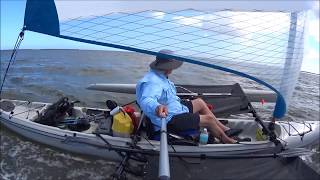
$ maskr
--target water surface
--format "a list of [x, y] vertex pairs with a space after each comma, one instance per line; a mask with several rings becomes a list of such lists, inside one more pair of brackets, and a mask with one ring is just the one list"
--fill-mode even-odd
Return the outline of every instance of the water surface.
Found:
[[[81, 105], [95, 107], [104, 107], [105, 100], [110, 99], [115, 100], [120, 104], [125, 104], [135, 99], [133, 95], [92, 91], [85, 89], [91, 83], [134, 83], [147, 72], [154, 57], [135, 53], [111, 51], [58, 50], [22, 50], [18, 53], [17, 58], [9, 72], [4, 88], [3, 98], [45, 102], [54, 102], [64, 95], [73, 100], [81, 100]], [[36, 143], [20, 136], [1, 126], [1, 146], [0, 179], [98, 179], [104, 179], [110, 176], [114, 171], [116, 164], [107, 160], [75, 155]], [[306, 120], [319, 121], [319, 75], [304, 73], [300, 73], [300, 77], [291, 102], [286, 120]], [[260, 89], [266, 89], [252, 81], [219, 71], [184, 63], [182, 67], [175, 71], [171, 77], [176, 84], [202, 84], [211, 85], [240, 83], [243, 88]], [[320, 174], [319, 151], [319, 146], [314, 146], [315, 155], [304, 157], [306, 162], [316, 169]], [[266, 104], [254, 103], [257, 110], [263, 118], [269, 118], [273, 108], [273, 104]], [[3, 76], [11, 51], [1, 51], [1, 71]], [[131, 179], [136, 177], [130, 176]]]

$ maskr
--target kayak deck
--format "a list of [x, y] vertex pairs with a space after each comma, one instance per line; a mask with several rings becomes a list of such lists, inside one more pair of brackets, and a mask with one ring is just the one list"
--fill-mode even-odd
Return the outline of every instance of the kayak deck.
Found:
[[[33, 121], [38, 118], [40, 114], [47, 110], [50, 104], [46, 103], [34, 102], [22, 101], [14, 100], [10, 100], [14, 105], [13, 113], [8, 117], [14, 117], [21, 120], [28, 121]], [[256, 131], [259, 127], [257, 123], [252, 118], [244, 119], [238, 120], [240, 119], [232, 119], [220, 118], [218, 119], [227, 122], [227, 127], [234, 128], [243, 129], [243, 132], [239, 136], [240, 138], [247, 137], [251, 138], [251, 142], [245, 142], [251, 144], [257, 143], [259, 144], [268, 142], [266, 141], [261, 141], [257, 142], [256, 137]], [[73, 107], [73, 113], [72, 117], [76, 118], [84, 116], [84, 115], [89, 116], [94, 116], [101, 113], [110, 111], [107, 109], [92, 108], [82, 107]], [[80, 133], [90, 134], [94, 133], [97, 129], [99, 125], [96, 121], [90, 121], [90, 128], [79, 132]], [[275, 129], [279, 131], [277, 134], [280, 134], [280, 127]], [[66, 118], [71, 117], [66, 115]], [[144, 137], [146, 135], [142, 132]]]
[[[106, 148], [106, 143], [96, 136], [95, 133], [100, 124], [96, 121], [90, 121], [90, 127], [82, 131], [73, 131], [67, 128], [54, 127], [41, 124], [34, 122], [40, 114], [49, 108], [51, 104], [38, 102], [33, 102], [13, 100], [2, 100], [1, 102], [7, 101], [12, 103], [15, 107], [10, 111], [5, 111], [1, 108], [1, 122], [21, 135], [23, 130], [18, 126], [25, 126], [34, 132], [45, 132], [46, 138], [41, 135], [32, 135], [28, 132], [22, 134], [27, 137], [31, 136], [33, 140], [60, 148], [81, 153], [102, 156], [106, 156], [110, 158], [106, 152], [102, 153], [101, 149]], [[266, 139], [262, 139], [257, 136], [257, 131], [261, 131], [259, 124], [253, 118], [248, 116], [248, 118], [244, 119], [217, 118], [228, 122], [227, 126], [231, 128], [235, 128], [244, 129], [238, 138], [250, 138], [251, 142], [242, 142], [238, 144], [222, 144], [217, 141], [213, 144], [202, 145], [194, 144], [177, 144], [169, 146], [169, 153], [188, 154], [205, 154], [210, 156], [232, 154], [246, 154], [275, 148], [274, 143]], [[285, 147], [302, 147], [311, 143], [319, 138], [319, 128], [317, 122], [310, 122], [311, 127], [307, 126], [302, 123], [297, 123], [277, 122], [275, 125], [275, 135], [284, 141]], [[106, 134], [100, 133], [102, 137], [110, 143], [112, 147], [131, 149], [130, 145], [134, 140], [130, 138], [112, 136], [112, 134]], [[74, 107], [72, 116], [76, 118], [86, 116], [91, 118], [105, 112], [109, 112], [109, 109], [104, 109], [84, 107]], [[142, 130], [139, 135], [139, 139], [136, 144], [139, 148], [144, 150], [159, 151], [159, 141], [152, 140], [148, 139], [145, 132]], [[77, 146], [86, 144], [90, 150], [84, 151], [77, 147], [67, 147], [60, 141], [64, 141], [76, 144]], [[61, 140], [58, 142], [50, 142], [52, 139], [46, 137], [54, 137]], [[11, 122], [20, 125], [10, 125]], [[302, 139], [299, 135], [304, 134]], [[67, 114], [66, 118], [71, 118]], [[267, 120], [264, 125], [268, 125]], [[296, 128], [297, 132], [293, 131]]]

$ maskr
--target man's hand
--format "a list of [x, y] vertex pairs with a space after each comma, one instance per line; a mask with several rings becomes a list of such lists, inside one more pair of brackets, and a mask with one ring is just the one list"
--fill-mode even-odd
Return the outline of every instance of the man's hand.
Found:
[[156, 111], [156, 115], [162, 118], [165, 118], [168, 114], [168, 108], [167, 107], [163, 105], [159, 105], [158, 107], [157, 105]]

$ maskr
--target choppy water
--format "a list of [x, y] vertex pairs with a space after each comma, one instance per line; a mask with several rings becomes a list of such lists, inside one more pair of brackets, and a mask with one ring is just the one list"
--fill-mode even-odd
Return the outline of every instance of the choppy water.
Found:
[[[148, 65], [154, 58], [149, 56], [124, 52], [119, 52], [67, 50], [20, 50], [13, 67], [9, 72], [4, 89], [3, 98], [48, 102], [55, 102], [59, 97], [67, 96], [73, 100], [80, 100], [82, 105], [96, 107], [104, 107], [104, 100], [112, 99], [124, 104], [133, 100], [135, 96], [123, 94], [91, 91], [84, 89], [91, 83], [134, 83], [148, 71]], [[1, 126], [1, 146], [0, 179], [106, 179], [114, 170], [115, 164], [106, 160], [96, 159], [89, 157], [82, 157], [78, 155], [74, 155], [44, 146], [21, 137]], [[301, 73], [286, 119], [319, 121], [319, 75], [305, 73]], [[264, 89], [252, 81], [229, 74], [201, 67], [185, 64], [175, 71], [171, 78], [175, 82], [181, 84], [230, 84], [238, 82], [243, 88]], [[304, 157], [305, 161], [320, 173], [319, 146], [314, 146], [315, 154], [309, 157]], [[262, 117], [268, 118], [273, 106], [269, 104], [261, 105], [255, 104]], [[11, 52], [7, 51], [1, 51], [1, 75], [4, 72]]]

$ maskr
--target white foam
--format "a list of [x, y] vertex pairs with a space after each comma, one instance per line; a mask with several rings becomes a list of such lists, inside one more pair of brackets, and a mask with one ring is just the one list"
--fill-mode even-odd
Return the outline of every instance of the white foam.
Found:
[[4, 160], [1, 160], [0, 167], [1, 172], [0, 175], [1, 178], [0, 179], [7, 180], [15, 179], [15, 173], [10, 173], [5, 170], [5, 168], [3, 167], [7, 165]]

